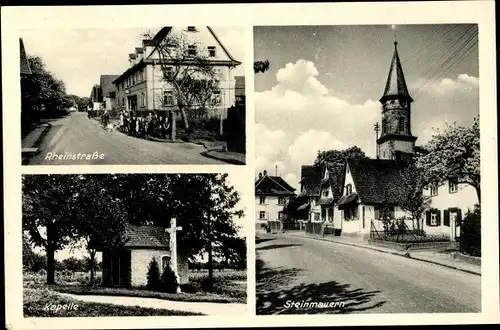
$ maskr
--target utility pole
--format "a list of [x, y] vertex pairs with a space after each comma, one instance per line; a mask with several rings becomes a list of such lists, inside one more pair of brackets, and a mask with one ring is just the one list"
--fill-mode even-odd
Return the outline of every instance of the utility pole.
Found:
[[379, 137], [378, 134], [378, 133], [380, 130], [380, 126], [378, 122], [377, 121], [374, 125], [374, 130], [376, 134], [376, 158], [379, 159], [379, 146], [377, 141]]
[[275, 165], [275, 172], [276, 174], [274, 175], [278, 176], [278, 165]]

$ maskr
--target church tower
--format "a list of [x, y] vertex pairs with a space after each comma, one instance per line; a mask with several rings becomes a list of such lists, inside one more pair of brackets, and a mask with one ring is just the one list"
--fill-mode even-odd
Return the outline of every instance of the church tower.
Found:
[[384, 159], [408, 159], [414, 154], [415, 142], [417, 138], [411, 135], [411, 104], [413, 100], [408, 91], [397, 49], [397, 43], [395, 40], [394, 45], [394, 51], [388, 76], [383, 95], [380, 100], [382, 107], [382, 125], [380, 138], [377, 139], [377, 158]]

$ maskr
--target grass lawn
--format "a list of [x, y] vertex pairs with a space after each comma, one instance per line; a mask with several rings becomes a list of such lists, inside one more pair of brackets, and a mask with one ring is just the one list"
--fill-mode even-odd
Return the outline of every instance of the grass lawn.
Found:
[[[117, 316], [169, 316], [173, 315], [177, 316], [202, 315], [200, 314], [187, 312], [150, 308], [144, 308], [136, 306], [118, 306], [111, 304], [107, 304], [84, 302], [61, 296], [49, 289], [45, 288], [34, 289], [32, 288], [25, 288], [23, 292], [24, 296], [23, 312], [25, 317], [86, 317]], [[64, 310], [61, 309], [57, 311], [47, 307], [55, 305], [77, 306], [77, 308], [68, 308]]]
[[[56, 272], [56, 285], [45, 285], [46, 278], [44, 273], [24, 273], [24, 288], [29, 289], [45, 290], [52, 293], [59, 292], [72, 294], [141, 297], [162, 299], [175, 301], [194, 302], [237, 303], [246, 303], [247, 294], [246, 289], [246, 280], [247, 274], [246, 270], [240, 271], [232, 270], [214, 271], [214, 284], [211, 290], [207, 289], [205, 283], [208, 276], [208, 271], [197, 271], [193, 270], [190, 274], [190, 283], [186, 285], [181, 286], [183, 292], [178, 294], [150, 291], [144, 288], [107, 288], [96, 285], [92, 286], [88, 286], [88, 274], [82, 273], [78, 273], [64, 274], [60, 272]], [[100, 274], [98, 274], [97, 278], [100, 278]]]

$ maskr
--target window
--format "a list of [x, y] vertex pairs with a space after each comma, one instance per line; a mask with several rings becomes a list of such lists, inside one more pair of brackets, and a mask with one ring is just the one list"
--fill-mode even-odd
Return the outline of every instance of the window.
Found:
[[221, 103], [221, 95], [220, 91], [214, 91], [213, 96], [213, 101], [215, 105], [220, 105]]
[[188, 26], [187, 29], [187, 31], [192, 32], [196, 32], [197, 31], [195, 26]]
[[348, 208], [344, 210], [344, 219], [347, 220], [354, 220], [358, 218], [358, 207], [356, 206], [354, 207]]
[[285, 203], [285, 198], [281, 197], [278, 197], [278, 205], [284, 205]]
[[174, 105], [174, 100], [173, 91], [165, 91], [164, 94], [164, 103], [166, 106], [170, 106]]
[[395, 219], [395, 210], [393, 206], [389, 206], [383, 207], [377, 206], [374, 209], [375, 220], [391, 219]]
[[405, 121], [403, 117], [402, 117], [398, 119], [398, 129], [400, 133], [403, 133], [405, 130]]
[[170, 269], [171, 265], [171, 260], [170, 256], [162, 256], [161, 259], [162, 266], [162, 270], [165, 270], [168, 266]]
[[216, 57], [216, 47], [214, 46], [208, 46], [208, 49], [209, 57]]
[[259, 204], [263, 205], [266, 204], [266, 198], [264, 197], [260, 197], [260, 199]]
[[165, 75], [168, 80], [171, 76], [172, 78], [173, 72], [173, 68], [171, 67], [166, 67], [165, 70]]
[[324, 197], [328, 197], [329, 193], [329, 192], [326, 188], [324, 191], [323, 189], [322, 196]]
[[259, 214], [259, 219], [261, 220], [265, 220], [266, 218], [266, 212], [264, 211], [260, 211]]
[[456, 179], [450, 179], [449, 182], [449, 193], [454, 193], [458, 191], [458, 183]]
[[141, 106], [144, 107], [146, 106], [146, 102], [145, 93], [142, 93], [141, 96]]
[[278, 212], [278, 218], [277, 216], [278, 220], [282, 220], [283, 218], [283, 212], [281, 211]]
[[431, 213], [431, 226], [437, 226], [437, 213]]
[[320, 221], [321, 217], [321, 214], [319, 213], [314, 213], [314, 221]]
[[321, 219], [322, 221], [326, 221], [326, 209], [322, 209], [321, 212]]
[[196, 56], [197, 54], [196, 46], [194, 45], [189, 45], [188, 48], [188, 55], [191, 56]]
[[352, 184], [348, 184], [347, 186], [346, 184], [346, 194], [347, 196], [351, 194], [352, 192]]
[[433, 196], [437, 196], [438, 194], [438, 185], [436, 184], [432, 184], [430, 187], [430, 195]]
[[441, 224], [441, 211], [438, 209], [431, 209], [427, 211], [426, 212], [426, 225], [429, 226], [440, 226]]

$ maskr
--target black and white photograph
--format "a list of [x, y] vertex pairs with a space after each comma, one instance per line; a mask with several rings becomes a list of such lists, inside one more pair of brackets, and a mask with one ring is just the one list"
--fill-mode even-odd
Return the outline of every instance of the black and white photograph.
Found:
[[247, 292], [247, 244], [244, 230], [247, 214], [242, 204], [241, 181], [229, 174], [171, 174], [150, 173], [146, 174], [97, 174], [23, 175], [22, 210], [23, 313], [25, 318], [40, 317], [162, 316], [219, 315], [229, 314], [237, 316], [246, 314]]
[[255, 132], [256, 140], [255, 201], [257, 314], [442, 313], [481, 313], [481, 176], [480, 145], [478, 24], [427, 24], [420, 25], [278, 26], [258, 26], [254, 28], [255, 58]]
[[187, 26], [183, 27], [162, 26], [141, 28], [75, 29], [65, 28], [20, 30], [20, 67], [22, 103], [21, 119], [22, 151], [22, 164], [27, 165], [134, 164], [231, 164], [242, 165], [246, 163], [245, 98], [244, 30], [240, 27]]

